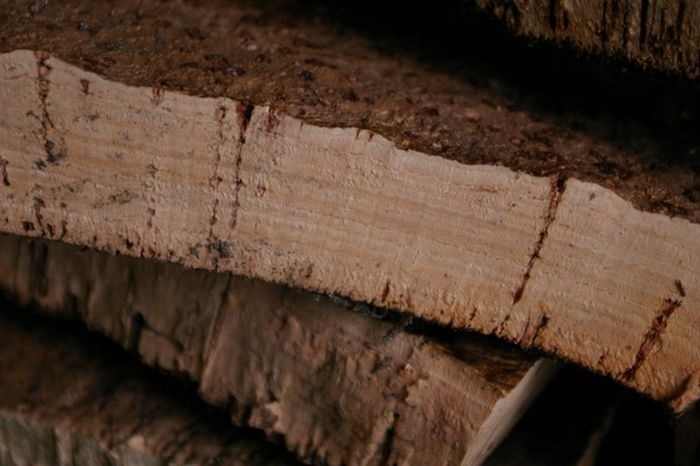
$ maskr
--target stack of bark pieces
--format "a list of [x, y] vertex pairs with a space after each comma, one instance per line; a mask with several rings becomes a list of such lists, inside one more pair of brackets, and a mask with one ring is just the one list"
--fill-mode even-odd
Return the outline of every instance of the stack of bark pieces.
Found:
[[[436, 4], [430, 11], [403, 12], [391, 1], [366, 16], [366, 5], [287, 2], [36, 2], [3, 2], [0, 14], [0, 283], [7, 312], [0, 322], [0, 464], [309, 464], [350, 465], [597, 464], [622, 444], [624, 402], [681, 416], [674, 434], [664, 420], [649, 422], [668, 435], [669, 456], [684, 464], [700, 464], [696, 400], [700, 397], [700, 143], [696, 135], [697, 7], [680, 2], [627, 2], [623, 10], [596, 4], [485, 2]], [[518, 34], [568, 44], [564, 52], [543, 44], [532, 50], [499, 29], [499, 24]], [[566, 360], [620, 383], [624, 389], [570, 368], [545, 390], [562, 363]], [[570, 58], [574, 47], [614, 57], [587, 65], [590, 56]], [[628, 99], [630, 88], [651, 93], [646, 106]], [[587, 28], [601, 14], [600, 39]], [[570, 407], [574, 396], [587, 398], [577, 410]], [[508, 436], [539, 394], [543, 396]], [[632, 389], [655, 402], [633, 398]]]

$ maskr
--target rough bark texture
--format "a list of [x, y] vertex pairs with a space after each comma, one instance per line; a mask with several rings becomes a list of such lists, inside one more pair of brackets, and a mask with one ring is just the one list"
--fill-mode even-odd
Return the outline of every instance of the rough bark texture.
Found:
[[263, 441], [261, 433], [233, 428], [225, 414], [208, 407], [192, 393], [178, 386], [177, 382], [147, 371], [137, 361], [106, 341], [73, 329], [61, 322], [43, 322], [38, 319], [20, 319], [3, 314], [0, 318], [0, 381], [0, 465], [9, 466], [151, 466], [173, 464], [237, 466], [296, 465], [294, 459], [280, 447]]
[[0, 200], [0, 222], [5, 232], [50, 238], [124, 254], [158, 258], [190, 266], [225, 271], [325, 292], [408, 312], [449, 325], [491, 333], [526, 346], [536, 346], [613, 377], [657, 399], [672, 400], [679, 411], [698, 396], [700, 314], [692, 312], [700, 298], [700, 225], [638, 210], [605, 188], [573, 179], [535, 177], [500, 167], [465, 164], [398, 148], [383, 137], [361, 129], [315, 127], [270, 108], [252, 106], [224, 98], [193, 97], [152, 88], [136, 88], [104, 80], [44, 54], [21, 51], [2, 56], [5, 103], [0, 130], [9, 181]]
[[[2, 302], [0, 318], [0, 380], [4, 381], [0, 395], [0, 464], [7, 466], [102, 466], [221, 465], [295, 465], [294, 460], [277, 446], [264, 442], [259, 432], [233, 428], [225, 413], [206, 406], [188, 385], [150, 370], [106, 339], [87, 331], [79, 324], [43, 317]], [[610, 383], [569, 367], [550, 384], [505, 441], [486, 462], [486, 466], [559, 466], [596, 464], [580, 460], [595, 458], [609, 421], [606, 413], [622, 390]], [[688, 446], [695, 441], [692, 429], [685, 428], [683, 438]], [[642, 452], [659, 447], [648, 442], [635, 448]], [[572, 395], [581, 401], [572, 406]], [[686, 460], [682, 466], [695, 464]]]
[[[36, 3], [8, 2], [0, 50], [43, 49], [119, 82], [109, 81], [43, 52], [16, 51], [2, 56], [0, 132], [3, 183], [0, 187], [0, 229], [18, 234], [47, 237], [114, 252], [150, 257], [275, 281], [397, 309], [454, 326], [494, 334], [526, 346], [536, 346], [613, 377], [680, 410], [700, 395], [700, 315], [695, 312], [700, 294], [700, 235], [696, 165], [668, 157], [639, 130], [607, 117], [598, 122], [576, 114], [554, 119], [527, 108], [497, 87], [480, 86], [378, 50], [361, 35], [328, 26], [318, 19], [303, 22], [273, 8], [208, 2], [198, 6], [166, 2], [151, 4]], [[610, 125], [621, 139], [601, 137], [600, 126]]]
[[346, 310], [345, 305], [320, 296], [220, 274], [189, 270], [170, 264], [82, 251], [61, 243], [1, 237], [0, 274], [3, 288], [23, 303], [36, 305], [45, 312], [79, 318], [124, 346], [136, 350], [146, 363], [186, 375], [197, 382], [204, 400], [229, 410], [235, 422], [262, 429], [270, 436], [281, 437], [287, 447], [305, 460], [330, 464], [474, 464], [487, 455], [509, 429], [551, 374], [551, 362], [528, 357], [475, 336], [460, 336], [444, 331], [433, 337], [410, 333], [407, 321], [389, 322]]
[[474, 0], [478, 7], [502, 20], [513, 30], [520, 34], [535, 38], [569, 44], [588, 52], [601, 53], [626, 59], [634, 63], [659, 70], [675, 72], [694, 78], [700, 77], [700, 5], [697, 1], [677, 0], [536, 0], [532, 1], [512, 0]]
[[[606, 186], [644, 210], [676, 215], [700, 222], [700, 183], [695, 155], [699, 149], [693, 125], [689, 134], [672, 133], [653, 138], [654, 131], [627, 115], [602, 113], [597, 107], [592, 116], [569, 109], [551, 114], [541, 104], [543, 96], [523, 94], [518, 87], [478, 63], [460, 62], [458, 66], [420, 61], [414, 55], [387, 48], [366, 35], [329, 20], [315, 9], [299, 7], [299, 2], [267, 1], [261, 6], [246, 1], [164, 2], [126, 1], [117, 5], [89, 1], [45, 2], [4, 0], [0, 5], [0, 53], [21, 49], [44, 50], [81, 68], [125, 84], [148, 87], [154, 102], [168, 102], [159, 91], [177, 90], [192, 95], [229, 98], [254, 105], [269, 105], [279, 112], [319, 126], [360, 128], [385, 136], [398, 146], [471, 164], [496, 164], [539, 176], [562, 174]], [[49, 156], [41, 140], [34, 154], [45, 162]], [[685, 139], [690, 137], [691, 145], [669, 146], [667, 139]], [[61, 153], [60, 140], [52, 141], [54, 156]], [[372, 20], [371, 4], [366, 4], [365, 22]], [[102, 121], [99, 110], [92, 109], [96, 125]], [[36, 117], [24, 115], [20, 119], [36, 123]], [[90, 94], [89, 81], [78, 89]], [[389, 17], [382, 29], [392, 28]], [[674, 114], [674, 108], [656, 110]], [[583, 92], [574, 86], [570, 92]], [[491, 52], [498, 57], [500, 48]]]

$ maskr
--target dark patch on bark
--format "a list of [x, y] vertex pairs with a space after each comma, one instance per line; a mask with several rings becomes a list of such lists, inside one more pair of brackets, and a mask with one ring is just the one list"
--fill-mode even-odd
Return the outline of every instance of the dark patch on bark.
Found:
[[231, 229], [235, 228], [237, 224], [238, 214], [238, 210], [240, 206], [240, 190], [243, 185], [240, 175], [242, 159], [242, 147], [239, 147], [236, 154], [235, 167], [234, 177], [235, 177], [233, 202], [232, 211], [232, 216], [230, 224]]
[[384, 466], [390, 466], [391, 453], [393, 449], [393, 445], [395, 434], [395, 426], [397, 421], [399, 417], [399, 413], [393, 413], [393, 418], [392, 422], [386, 431], [383, 439], [381, 443], [381, 451], [380, 449], [381, 456], [378, 464]]
[[390, 280], [387, 280], [387, 281], [381, 295], [381, 301], [382, 303], [386, 302], [390, 292], [390, 288], [391, 284]]
[[681, 297], [686, 297], [686, 292], [684, 287], [680, 279], [676, 279], [678, 280], [675, 280], [675, 285], [678, 292]]
[[141, 337], [142, 331], [145, 325], [145, 319], [140, 312], [135, 312], [131, 317], [130, 327], [128, 333], [126, 344], [125, 346], [129, 351], [136, 352], [138, 351], [139, 344]]
[[7, 170], [7, 166], [10, 165], [8, 161], [1, 157], [0, 158], [0, 174], [2, 178], [2, 182], [4, 186], [10, 186], [10, 183]]
[[680, 0], [679, 2], [677, 15], [675, 23], [675, 33], [677, 42], [680, 43], [682, 31], [685, 20], [685, 16], [687, 5], [685, 0]]
[[33, 210], [37, 224], [41, 230], [43, 236], [44, 234], [44, 229], [42, 209], [45, 207], [45, 203], [43, 199], [35, 196], [33, 206]]
[[236, 112], [238, 117], [240, 136], [240, 142], [241, 144], [245, 143], [245, 133], [250, 122], [254, 108], [253, 104], [247, 103], [239, 103], [236, 109]]
[[548, 13], [549, 25], [552, 31], [552, 32], [556, 32], [557, 26], [557, 14], [558, 0], [549, 0], [548, 9]]
[[276, 129], [280, 122], [280, 118], [276, 111], [271, 107], [268, 110], [266, 119], [265, 124], [265, 128], [266, 132], [271, 132]]
[[[219, 174], [219, 169], [223, 154], [222, 152], [226, 137], [224, 127], [224, 122], [227, 112], [227, 108], [221, 104], [215, 111], [215, 119], [217, 123], [217, 139], [215, 149], [215, 156], [213, 164], [213, 172], [209, 183], [214, 193], [214, 199], [212, 207], [212, 212], [209, 223], [210, 226], [208, 236], [208, 240], [210, 244], [213, 242], [214, 235], [213, 228], [218, 219], [218, 212], [219, 200], [216, 195], [222, 179]], [[218, 265], [215, 257], [215, 268]]]
[[232, 256], [231, 246], [229, 242], [222, 240], [218, 239], [214, 239], [208, 244], [208, 249], [212, 252], [216, 252], [219, 258], [228, 258]]
[[158, 106], [162, 101], [164, 96], [164, 90], [160, 87], [153, 87], [152, 89], [152, 93], [151, 102], [154, 106]]
[[156, 209], [149, 207], [147, 210], [148, 217], [147, 222], [147, 226], [149, 229], [153, 227], [153, 220], [156, 213]]
[[37, 78], [38, 94], [40, 102], [41, 112], [39, 119], [41, 127], [40, 132], [47, 161], [52, 164], [57, 164], [66, 157], [65, 141], [61, 140], [57, 143], [53, 138], [52, 134], [55, 130], [54, 123], [48, 111], [47, 103], [50, 87], [50, 82], [48, 77], [53, 69], [47, 63], [49, 56], [39, 52], [37, 64]]
[[62, 220], [61, 223], [61, 232], [59, 236], [59, 240], [63, 240], [65, 237], [68, 231], [67, 228], [67, 222], [66, 220]]
[[639, 44], [640, 50], [644, 46], [647, 36], [647, 25], [649, 6], [649, 0], [642, 0], [641, 2], [640, 23]]

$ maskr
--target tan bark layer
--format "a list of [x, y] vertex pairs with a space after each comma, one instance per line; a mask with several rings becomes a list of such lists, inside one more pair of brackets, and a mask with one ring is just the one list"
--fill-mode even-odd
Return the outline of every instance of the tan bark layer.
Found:
[[506, 0], [475, 0], [477, 7], [502, 20], [517, 33], [535, 38], [567, 43], [584, 50], [624, 58], [632, 62], [658, 70], [676, 72], [695, 79], [700, 75], [700, 5], [697, 1], [675, 0], [631, 0], [619, 1], [597, 0], [536, 0], [532, 1]]
[[536, 177], [493, 166], [463, 164], [396, 147], [385, 138], [360, 129], [315, 127], [266, 107], [255, 107], [224, 98], [205, 98], [114, 83], [40, 53], [18, 51], [0, 57], [4, 97], [0, 136], [9, 184], [0, 187], [0, 230], [23, 235], [45, 237], [123, 254], [158, 258], [194, 267], [224, 271], [348, 297], [380, 306], [404, 310], [420, 317], [499, 336], [527, 347], [538, 347], [612, 377], [656, 399], [671, 401], [678, 411], [700, 396], [700, 314], [696, 312], [700, 297], [700, 225], [639, 210], [602, 186], [571, 179]]
[[5, 313], [0, 318], [0, 381], [0, 463], [4, 466], [124, 466], [192, 465], [249, 466], [296, 465], [294, 458], [280, 447], [263, 441], [259, 432], [233, 428], [223, 413], [215, 411], [196, 399], [196, 395], [178, 387], [176, 381], [168, 380], [144, 369], [138, 362], [100, 339], [78, 332], [62, 323], [11, 318]]
[[[154, 102], [161, 102], [161, 90], [215, 98], [222, 97], [271, 108], [315, 126], [361, 128], [384, 136], [402, 149], [410, 149], [471, 165], [497, 165], [540, 176], [561, 174], [602, 185], [644, 210], [679, 216], [700, 224], [700, 177], [693, 154], [699, 151], [693, 125], [697, 112], [680, 89], [673, 91], [681, 104], [660, 97], [670, 85], [653, 91], [641, 83], [639, 109], [622, 112], [608, 101], [616, 102], [615, 89], [588, 90], [585, 78], [553, 86], [559, 89], [553, 96], [549, 89], [535, 90], [526, 82], [553, 82], [558, 65], [539, 67], [513, 55], [521, 52], [477, 34], [448, 13], [450, 0], [439, 2], [424, 16], [408, 13], [413, 32], [402, 38], [395, 34], [407, 11], [396, 2], [355, 6], [348, 0], [337, 8], [323, 8], [324, 2], [301, 2], [285, 0], [205, 0], [198, 2], [121, 0], [118, 5], [88, 0], [49, 2], [30, 0], [0, 0], [0, 53], [23, 49], [48, 51], [69, 63], [121, 83], [152, 88], [149, 95]], [[464, 33], [450, 34], [425, 50], [420, 46], [453, 26]], [[353, 15], [362, 31], [369, 22], [377, 34], [359, 32], [347, 24], [352, 22]], [[45, 160], [62, 154], [56, 140], [50, 158], [43, 147], [36, 148]], [[644, 123], [637, 113], [664, 124], [668, 131]], [[89, 77], [79, 89], [90, 93]], [[630, 95], [627, 76], [620, 81]], [[473, 56], [490, 56], [484, 61]]]
[[25, 304], [34, 304], [45, 312], [78, 318], [125, 346], [136, 350], [147, 364], [185, 374], [197, 382], [204, 400], [229, 410], [235, 422], [261, 429], [271, 436], [281, 437], [287, 447], [303, 459], [332, 465], [415, 464], [478, 464], [499, 442], [548, 379], [552, 364], [494, 344], [480, 338], [447, 333], [438, 337], [422, 336], [403, 329], [407, 322], [386, 322], [352, 311], [328, 298], [222, 274], [188, 270], [171, 264], [93, 252], [80, 252], [75, 246], [3, 236], [1, 242], [0, 276], [2, 288]]

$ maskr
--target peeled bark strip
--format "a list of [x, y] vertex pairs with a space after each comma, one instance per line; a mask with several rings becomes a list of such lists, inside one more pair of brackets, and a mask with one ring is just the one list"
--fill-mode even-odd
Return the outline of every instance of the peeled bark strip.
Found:
[[406, 331], [407, 322], [391, 322], [348, 311], [344, 304], [305, 292], [210, 272], [188, 270], [172, 264], [92, 252], [81, 252], [72, 245], [3, 236], [0, 242], [0, 277], [2, 288], [25, 304], [33, 304], [45, 312], [78, 318], [123, 345], [137, 351], [146, 363], [183, 374], [197, 381], [202, 397], [211, 404], [228, 409], [236, 423], [259, 428], [274, 437], [281, 437], [288, 448], [303, 459], [335, 465], [412, 464], [478, 464], [499, 442], [552, 374], [552, 362], [523, 355], [478, 337], [443, 332], [434, 338]]
[[8, 180], [0, 199], [0, 228], [11, 233], [50, 238], [124, 254], [158, 258], [190, 266], [234, 273], [345, 296], [380, 306], [405, 310], [423, 318], [499, 336], [522, 345], [541, 348], [615, 378], [659, 400], [682, 400], [673, 406], [679, 411], [698, 396], [700, 364], [698, 297], [700, 293], [700, 226], [683, 219], [640, 211], [605, 187], [571, 178], [534, 176], [491, 165], [471, 165], [398, 148], [382, 136], [356, 128], [322, 128], [288, 116], [270, 107], [245, 104], [226, 98], [193, 97], [157, 88], [133, 87], [109, 81], [41, 53], [18, 51], [1, 56], [2, 104], [0, 140]]
[[478, 7], [502, 20], [517, 33], [531, 37], [567, 43], [587, 51], [623, 57], [638, 64], [664, 71], [673, 71], [695, 79], [700, 75], [700, 5], [697, 1], [673, 0], [627, 0], [623, 1], [591, 0], [580, 1], [554, 0], [515, 1], [505, 0], [475, 0]]
[[1, 315], [0, 320], [0, 381], [0, 464], [7, 466], [120, 466], [201, 465], [241, 466], [296, 465], [294, 459], [280, 447], [263, 441], [260, 433], [233, 428], [223, 413], [214, 411], [174, 382], [153, 374], [115, 347], [84, 332], [79, 332], [60, 322], [43, 322], [39, 319], [25, 320]]

